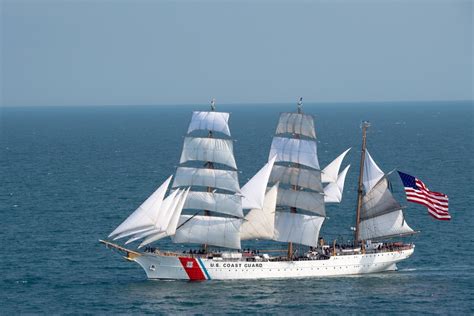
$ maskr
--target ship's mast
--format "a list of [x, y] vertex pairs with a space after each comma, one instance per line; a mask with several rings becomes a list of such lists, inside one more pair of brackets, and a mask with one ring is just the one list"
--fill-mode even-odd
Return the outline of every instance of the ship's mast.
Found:
[[362, 145], [361, 152], [360, 169], [358, 185], [358, 196], [357, 203], [356, 218], [354, 238], [354, 247], [357, 247], [359, 244], [359, 234], [360, 214], [362, 205], [363, 185], [363, 181], [364, 165], [366, 150], [366, 132], [370, 124], [368, 121], [362, 121]]
[[[292, 260], [293, 256], [293, 243], [289, 241], [288, 246], [287, 256], [289, 260]], [[302, 97], [300, 97], [297, 103], [297, 113], [300, 114], [302, 113]], [[295, 207], [291, 207], [290, 209], [290, 213], [297, 213], [297, 208]], [[299, 186], [293, 185], [291, 189], [297, 191]], [[294, 134], [294, 138], [300, 138], [298, 134]], [[298, 164], [296, 164], [296, 167], [298, 167]]]
[[[214, 169], [214, 165], [213, 162], [209, 161], [207, 161], [204, 166], [205, 167], [209, 169]], [[211, 111], [215, 111], [215, 98], [213, 98], [210, 103]], [[206, 216], [210, 216], [210, 211], [208, 210], [204, 210], [204, 215]], [[203, 244], [203, 249], [206, 254], [207, 252], [207, 244]], [[212, 131], [209, 131], [208, 136], [208, 138], [212, 138], [213, 136], [213, 135]], [[213, 189], [212, 187], [208, 187], [207, 190], [209, 193], [213, 191]]]

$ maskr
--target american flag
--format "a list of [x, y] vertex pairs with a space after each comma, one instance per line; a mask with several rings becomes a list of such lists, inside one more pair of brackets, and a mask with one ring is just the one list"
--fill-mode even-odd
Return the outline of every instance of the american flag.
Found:
[[448, 196], [442, 193], [430, 191], [422, 181], [410, 175], [398, 171], [402, 181], [405, 188], [405, 192], [407, 197], [407, 201], [417, 203], [426, 206], [430, 215], [439, 220], [450, 220], [451, 217], [448, 211]]

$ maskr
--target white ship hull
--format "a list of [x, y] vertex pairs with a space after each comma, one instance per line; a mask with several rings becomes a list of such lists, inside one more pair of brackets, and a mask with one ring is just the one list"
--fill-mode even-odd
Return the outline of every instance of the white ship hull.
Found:
[[396, 263], [406, 259], [413, 254], [414, 248], [399, 250], [364, 254], [342, 255], [332, 256], [328, 259], [324, 260], [273, 261], [261, 261], [257, 262], [238, 260], [219, 261], [197, 256], [186, 256], [145, 253], [129, 259], [137, 262], [145, 271], [149, 279], [211, 280], [250, 279], [293, 278], [319, 277], [345, 275], [353, 275], [397, 270]]

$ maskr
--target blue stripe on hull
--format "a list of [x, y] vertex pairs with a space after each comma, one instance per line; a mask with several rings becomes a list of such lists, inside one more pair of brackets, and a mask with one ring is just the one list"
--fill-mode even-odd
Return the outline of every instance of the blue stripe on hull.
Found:
[[206, 268], [201, 259], [202, 258], [197, 257], [199, 258], [197, 258], [200, 265], [206, 276], [208, 280], [211, 280], [211, 278]]

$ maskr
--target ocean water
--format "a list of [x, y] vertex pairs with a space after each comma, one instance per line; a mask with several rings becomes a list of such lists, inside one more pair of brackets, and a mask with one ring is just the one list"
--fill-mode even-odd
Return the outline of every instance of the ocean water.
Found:
[[[353, 148], [343, 164], [351, 164], [342, 204], [327, 207], [328, 218], [321, 234], [327, 239], [350, 239], [355, 206], [360, 139], [360, 121], [366, 119], [372, 122], [368, 137], [368, 149], [382, 169], [388, 171], [395, 168], [421, 178], [433, 190], [448, 193], [453, 220], [449, 222], [435, 221], [422, 206], [406, 202], [399, 178], [391, 177], [395, 195], [406, 207], [405, 214], [408, 225], [422, 232], [411, 240], [416, 243], [415, 255], [400, 264], [397, 272], [357, 276], [304, 279], [190, 282], [182, 281], [149, 281], [140, 267], [123, 259], [97, 242], [104, 238], [158, 186], [177, 167], [184, 135], [193, 110], [204, 110], [207, 106], [40, 107], [0, 108], [0, 211], [1, 217], [0, 314], [25, 313], [142, 313], [165, 314], [241, 313], [402, 314], [474, 314], [473, 223], [474, 212], [473, 159], [473, 102], [438, 102], [408, 103], [305, 104], [304, 111], [315, 115], [320, 163], [323, 167], [349, 146]], [[295, 110], [293, 104], [273, 105], [222, 105], [217, 109], [231, 112], [230, 126], [235, 140], [235, 154], [242, 184], [266, 161], [279, 112]], [[158, 244], [159, 248], [181, 249], [165, 240]], [[257, 247], [253, 242], [245, 242], [243, 247]]]

